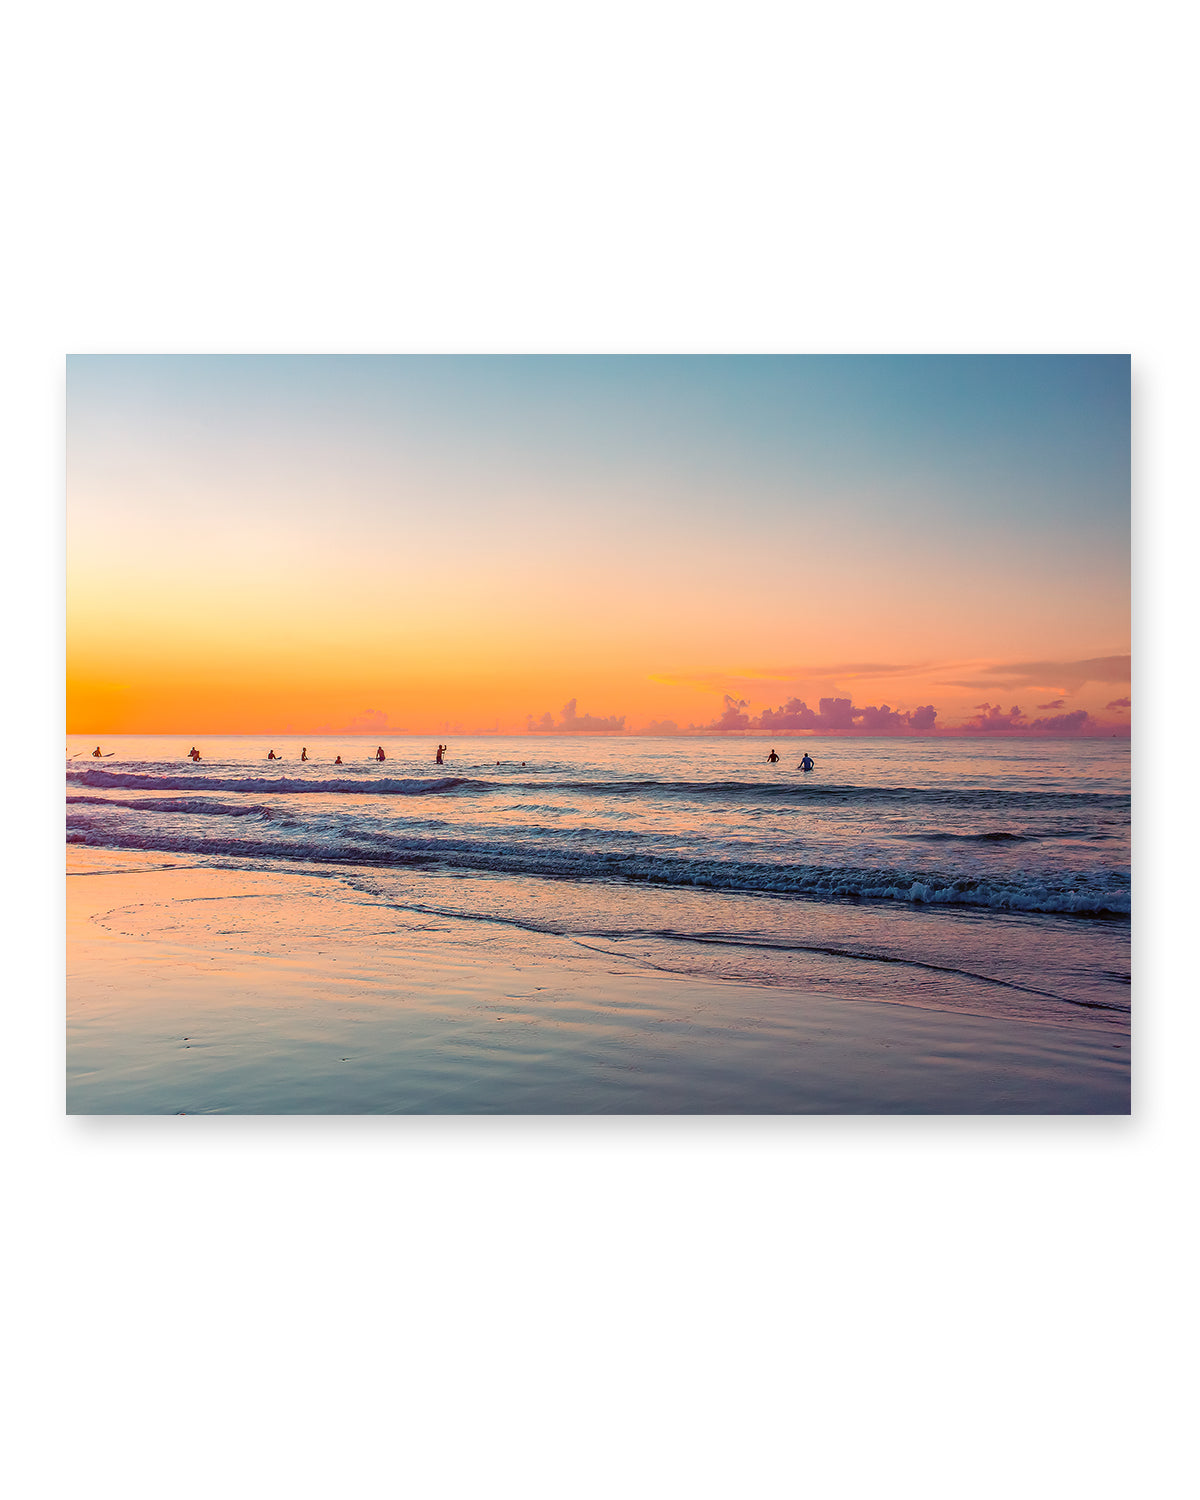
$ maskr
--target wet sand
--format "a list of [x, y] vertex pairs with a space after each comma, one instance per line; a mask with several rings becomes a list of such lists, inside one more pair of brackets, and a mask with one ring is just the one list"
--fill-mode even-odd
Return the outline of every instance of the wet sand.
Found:
[[71, 850], [67, 886], [67, 1110], [73, 1114], [239, 1113], [243, 1114], [492, 1113], [1125, 1114], [1129, 1108], [1129, 1041], [1111, 1026], [1039, 1024], [864, 1000], [832, 999], [789, 988], [690, 979], [615, 960], [570, 938], [398, 911], [350, 888], [338, 875], [170, 866], [160, 857]]

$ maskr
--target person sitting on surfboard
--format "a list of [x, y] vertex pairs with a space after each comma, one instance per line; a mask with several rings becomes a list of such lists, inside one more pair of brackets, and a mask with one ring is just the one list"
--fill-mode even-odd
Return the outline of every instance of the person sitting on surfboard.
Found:
[[773, 747], [766, 759], [768, 763], [774, 763], [778, 761], [779, 757]]
[[814, 767], [814, 763], [809, 755], [806, 753], [798, 768], [804, 771], [811, 771]]
[[375, 755], [376, 760], [381, 762], [385, 760], [386, 756], [383, 747], [379, 746]]
[[302, 747], [301, 761], [304, 762], [308, 760], [307, 754], [306, 747]]
[[281, 758], [275, 755], [274, 749], [270, 749], [268, 755], [267, 759], [271, 761], [276, 760]]
[[334, 765], [343, 765], [342, 759], [339, 754], [335, 759]]
[[92, 755], [93, 758], [100, 758], [102, 754], [99, 745], [93, 750]]

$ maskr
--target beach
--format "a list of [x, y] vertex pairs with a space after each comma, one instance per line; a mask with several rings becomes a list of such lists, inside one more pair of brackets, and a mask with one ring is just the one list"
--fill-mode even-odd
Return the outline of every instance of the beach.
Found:
[[[805, 740], [772, 763], [758, 740], [527, 737], [455, 740], [438, 766], [433, 743], [395, 736], [382, 745], [355, 738], [114, 739], [103, 758], [68, 758], [68, 1108], [73, 1112], [416, 1113], [861, 1113], [1126, 1112], [1129, 1106], [1128, 744]], [[798, 769], [807, 747], [816, 769]]]
[[931, 1007], [815, 994], [787, 985], [754, 984], [655, 971], [566, 935], [506, 929], [493, 922], [401, 911], [356, 889], [340, 874], [206, 868], [115, 851], [71, 850], [68, 880], [68, 1111], [74, 1113], [162, 1114], [167, 1113], [638, 1113], [1125, 1113], [1128, 1108], [1128, 1033], [1111, 1025], [999, 1019]]

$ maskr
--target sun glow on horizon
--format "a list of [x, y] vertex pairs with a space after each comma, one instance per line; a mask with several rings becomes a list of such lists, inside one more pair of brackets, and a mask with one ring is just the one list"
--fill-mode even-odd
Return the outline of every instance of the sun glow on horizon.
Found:
[[972, 721], [982, 705], [1019, 705], [1026, 724], [1082, 711], [1110, 733], [1127, 725], [1128, 647], [1129, 361], [1116, 357], [1001, 359], [327, 358], [81, 357], [70, 360], [68, 388], [68, 727], [75, 733], [246, 733], [343, 728], [373, 710], [398, 730], [434, 734], [448, 723], [513, 733], [574, 701], [578, 718], [623, 719], [625, 728], [718, 724], [732, 699], [752, 718], [800, 699], [816, 712], [822, 698], [910, 713], [932, 703], [941, 726]]

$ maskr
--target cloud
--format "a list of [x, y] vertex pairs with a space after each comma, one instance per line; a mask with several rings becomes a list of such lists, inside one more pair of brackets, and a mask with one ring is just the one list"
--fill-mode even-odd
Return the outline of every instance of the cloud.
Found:
[[683, 733], [675, 721], [671, 720], [660, 721], [654, 720], [635, 732], [644, 736], [668, 736]]
[[835, 678], [902, 676], [912, 675], [924, 671], [923, 667], [905, 664], [864, 663], [860, 662], [822, 666], [802, 665], [766, 668], [750, 668], [743, 674], [749, 678], [785, 681], [800, 681], [812, 679]]
[[975, 717], [966, 721], [949, 732], [968, 735], [996, 732], [1074, 734], [1100, 731], [1105, 728], [1082, 709], [1065, 714], [1028, 720], [1022, 710], [1016, 704], [1007, 710], [986, 702], [976, 706], [978, 711]]
[[1106, 709], [1110, 710], [1115, 709], [1129, 709], [1131, 706], [1131, 700], [1127, 697], [1112, 700], [1105, 705]]
[[1043, 719], [1035, 719], [1029, 726], [1032, 730], [1059, 733], [1078, 733], [1095, 723], [1085, 710], [1080, 709], [1070, 713]]
[[649, 680], [663, 685], [697, 687], [725, 692], [737, 685], [765, 682], [799, 683], [822, 679], [848, 679], [858, 677], [871, 678], [914, 675], [923, 672], [927, 668], [909, 665], [873, 663], [844, 663], [830, 666], [794, 665], [752, 667], [694, 673], [653, 673]]
[[1005, 679], [1003, 687], [1052, 687], [1069, 694], [1079, 691], [1087, 682], [1122, 683], [1131, 681], [1129, 655], [1117, 655], [1066, 662], [1038, 661], [992, 665], [981, 669], [986, 676]]
[[560, 720], [556, 723], [550, 713], [543, 714], [540, 720], [535, 721], [532, 714], [527, 715], [527, 728], [532, 732], [556, 732], [565, 733], [588, 732], [623, 732], [625, 727], [625, 716], [598, 717], [588, 714], [579, 714], [577, 710], [577, 699], [573, 698], [562, 707]]
[[809, 732], [841, 735], [861, 734], [883, 736], [933, 732], [937, 711], [931, 704], [908, 712], [893, 710], [889, 705], [856, 707], [849, 698], [821, 698], [816, 712], [798, 698], [791, 698], [777, 709], [765, 709], [751, 726], [768, 732], [783, 733]]
[[1063, 708], [1065, 704], [1065, 699], [1060, 698], [1047, 703], [1037, 705], [1039, 710], [1051, 710]]
[[708, 690], [723, 690], [730, 680], [731, 674], [723, 672], [697, 673], [663, 673], [650, 673], [648, 680], [657, 684], [672, 686], [697, 687]]
[[961, 728], [970, 732], [983, 732], [1002, 731], [1027, 728], [1022, 710], [1015, 705], [1005, 713], [998, 705], [994, 707], [988, 702], [976, 706], [979, 711], [976, 718], [965, 721]]
[[690, 725], [694, 729], [717, 732], [741, 731], [751, 727], [750, 716], [744, 712], [748, 705], [744, 700], [736, 699], [727, 694], [724, 697], [724, 710], [720, 717], [707, 725]]
[[383, 733], [394, 727], [389, 725], [388, 716], [386, 712], [378, 710], [365, 710], [357, 714], [342, 730], [334, 732], [352, 733]]

